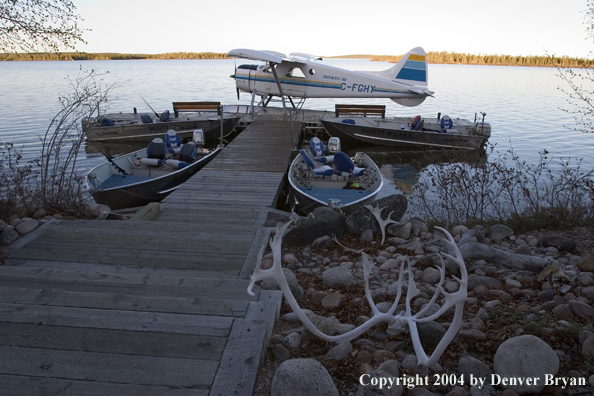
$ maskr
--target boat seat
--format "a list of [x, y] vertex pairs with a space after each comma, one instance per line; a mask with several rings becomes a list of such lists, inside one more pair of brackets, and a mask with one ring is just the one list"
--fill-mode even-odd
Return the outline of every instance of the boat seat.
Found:
[[191, 141], [182, 145], [179, 151], [179, 160], [182, 161], [190, 163], [195, 161], [194, 160], [196, 155], [197, 150], [197, 146], [195, 142]]
[[343, 176], [347, 176], [352, 175], [356, 177], [362, 176], [365, 171], [365, 168], [360, 168], [355, 166], [351, 158], [342, 151], [338, 151], [334, 157], [334, 163], [337, 169], [338, 175]]
[[442, 134], [443, 133], [447, 133], [448, 130], [452, 129], [453, 125], [453, 121], [452, 120], [449, 116], [445, 115], [441, 118], [440, 125]]
[[159, 138], [155, 138], [147, 147], [147, 157], [139, 159], [142, 165], [157, 166], [161, 166], [164, 162], [166, 155], [166, 145], [163, 139]]
[[334, 159], [334, 156], [326, 156], [325, 153], [326, 153], [324, 143], [317, 137], [313, 137], [310, 141], [310, 150], [316, 161], [320, 162], [325, 164], [332, 163]]
[[182, 141], [180, 136], [175, 130], [171, 129], [166, 132], [164, 139], [166, 145], [167, 151], [171, 154], [178, 154], [181, 149]]
[[317, 177], [332, 176], [334, 172], [333, 168], [327, 165], [323, 165], [317, 168], [316, 169], [312, 160], [302, 148], [300, 152], [307, 165], [309, 170]]

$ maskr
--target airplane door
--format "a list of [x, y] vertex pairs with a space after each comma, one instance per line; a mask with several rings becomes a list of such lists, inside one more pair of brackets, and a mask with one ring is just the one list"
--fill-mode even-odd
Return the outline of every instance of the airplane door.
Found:
[[306, 95], [307, 79], [306, 75], [303, 70], [299, 67], [292, 67], [285, 72], [283, 76], [279, 76], [282, 83], [284, 94], [291, 96], [303, 97]]

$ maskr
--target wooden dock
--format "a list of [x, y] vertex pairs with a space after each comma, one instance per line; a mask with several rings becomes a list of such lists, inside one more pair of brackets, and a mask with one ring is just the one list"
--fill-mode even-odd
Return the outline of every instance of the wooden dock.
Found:
[[256, 118], [217, 158], [161, 203], [161, 212], [151, 221], [53, 220], [9, 247], [5, 266], [0, 266], [0, 385], [1, 395], [202, 395], [251, 395], [260, 361], [265, 354], [271, 330], [280, 308], [281, 292], [257, 291], [256, 297], [249, 297], [246, 291], [259, 248], [269, 239], [270, 230], [265, 223], [288, 165], [300, 123], [292, 124], [286, 116], [265, 116]]

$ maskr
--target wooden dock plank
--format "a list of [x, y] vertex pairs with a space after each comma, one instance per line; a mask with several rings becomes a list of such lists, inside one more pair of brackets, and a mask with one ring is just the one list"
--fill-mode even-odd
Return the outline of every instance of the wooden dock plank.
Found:
[[135, 396], [207, 396], [209, 393], [209, 389], [194, 389], [180, 388], [176, 386], [152, 386], [79, 380], [67, 380], [59, 378], [35, 377], [16, 375], [0, 375], [0, 384], [2, 384], [2, 396], [11, 396], [36, 395], [40, 396], [55, 395], [96, 396], [116, 395]]
[[228, 336], [234, 318], [222, 316], [185, 314], [174, 314], [154, 312], [144, 312], [120, 310], [89, 309], [85, 308], [14, 304], [0, 303], [0, 313], [4, 322], [41, 324], [63, 326], [142, 331], [162, 332], [174, 334], [189, 334], [207, 336]]
[[0, 322], [0, 346], [8, 346], [70, 351], [111, 353], [117, 354], [205, 360], [220, 360], [226, 341], [226, 337], [205, 336], [182, 334], [161, 333], [106, 329], [80, 328], [65, 326], [54, 326], [33, 324], [13, 323]]
[[184, 387], [189, 388], [206, 388], [210, 387], [219, 364], [217, 360], [207, 360], [151, 357], [118, 354], [54, 350], [20, 347], [0, 346], [0, 374], [45, 377], [50, 376], [65, 379], [147, 385]]
[[196, 396], [238, 394], [251, 396], [259, 365], [280, 305], [280, 293], [256, 291], [256, 297], [249, 297], [246, 292], [248, 277], [256, 264], [257, 253], [269, 236], [270, 229], [263, 229], [262, 209], [274, 204], [293, 152], [292, 146], [300, 131], [300, 120], [291, 123], [291, 116], [272, 114], [257, 118], [208, 165], [160, 203], [161, 210], [151, 221], [116, 221], [72, 220], [51, 222], [11, 250], [0, 273], [0, 379], [3, 394], [151, 395]]

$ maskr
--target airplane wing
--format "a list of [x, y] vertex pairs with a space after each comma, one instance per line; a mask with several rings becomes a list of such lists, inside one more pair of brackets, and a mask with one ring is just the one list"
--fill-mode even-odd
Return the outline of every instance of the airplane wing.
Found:
[[248, 49], [234, 49], [228, 52], [227, 56], [233, 58], [240, 58], [258, 61], [272, 62], [273, 63], [280, 64], [286, 56], [281, 53], [269, 51], [263, 51]]

